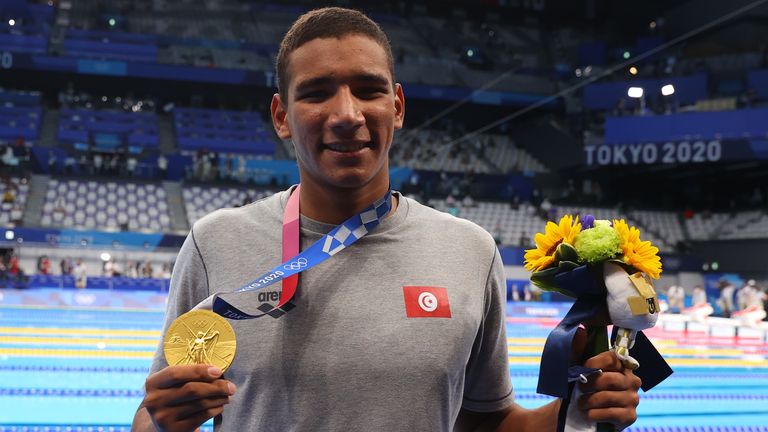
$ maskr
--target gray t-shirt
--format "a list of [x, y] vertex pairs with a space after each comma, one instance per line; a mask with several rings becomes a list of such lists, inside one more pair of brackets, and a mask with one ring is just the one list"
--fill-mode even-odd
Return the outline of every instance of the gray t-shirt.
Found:
[[[238, 338], [235, 360], [224, 376], [236, 384], [239, 390], [224, 411], [220, 430], [279, 431], [451, 431], [461, 408], [485, 413], [511, 406], [513, 397], [508, 367], [505, 328], [505, 277], [499, 253], [491, 236], [475, 224], [434, 210], [398, 194], [399, 207], [372, 232], [333, 257], [301, 274], [298, 289], [289, 312], [242, 321], [230, 321]], [[289, 193], [283, 192], [243, 207], [216, 211], [197, 222], [179, 253], [172, 278], [164, 334], [172, 320], [216, 292], [233, 291], [280, 264], [282, 215]], [[443, 288], [449, 305], [439, 305], [442, 315], [449, 307], [450, 317], [408, 317], [407, 309], [418, 314], [419, 303], [405, 297], [410, 286]], [[242, 311], [259, 314], [259, 292], [280, 291], [279, 283], [257, 291], [227, 297]], [[334, 227], [301, 217], [301, 245], [303, 250]], [[167, 366], [160, 346], [151, 367], [153, 372]], [[427, 309], [435, 308], [435, 303], [426, 303]]]

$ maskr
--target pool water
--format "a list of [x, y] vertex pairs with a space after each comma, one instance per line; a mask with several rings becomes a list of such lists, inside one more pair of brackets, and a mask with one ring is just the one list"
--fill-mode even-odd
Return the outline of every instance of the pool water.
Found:
[[[149, 308], [86, 308], [38, 305], [3, 305], [0, 309], [0, 431], [128, 431], [133, 415], [143, 395], [142, 389], [155, 348], [159, 340], [163, 316], [162, 310]], [[686, 333], [658, 328], [647, 333], [675, 371], [669, 379], [650, 392], [641, 394], [638, 420], [628, 431], [768, 431], [768, 344], [761, 338], [710, 336], [703, 333]], [[528, 408], [546, 404], [552, 398], [535, 393], [539, 359], [545, 338], [557, 321], [557, 317], [534, 318], [509, 307], [508, 327], [510, 371], [518, 403]]]

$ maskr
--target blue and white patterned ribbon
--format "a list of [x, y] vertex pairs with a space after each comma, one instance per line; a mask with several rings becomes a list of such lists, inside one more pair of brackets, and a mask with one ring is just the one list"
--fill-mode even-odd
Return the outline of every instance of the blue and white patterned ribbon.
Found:
[[[278, 307], [260, 311], [264, 313], [254, 315], [243, 312], [222, 298], [222, 295], [227, 295], [252, 291], [264, 288], [291, 276], [309, 269], [319, 264], [348, 247], [378, 226], [391, 209], [391, 188], [385, 195], [358, 214], [353, 216], [336, 227], [302, 252], [249, 283], [241, 287], [232, 293], [212, 295], [212, 310], [223, 317], [235, 320], [240, 320], [256, 318], [267, 315]], [[206, 308], [211, 297], [195, 308]]]

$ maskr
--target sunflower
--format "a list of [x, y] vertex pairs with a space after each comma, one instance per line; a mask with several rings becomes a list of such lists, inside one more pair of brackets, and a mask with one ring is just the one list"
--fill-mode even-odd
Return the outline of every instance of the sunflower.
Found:
[[629, 227], [627, 223], [623, 220], [613, 220], [613, 226], [622, 241], [620, 246], [623, 252], [623, 261], [627, 264], [646, 274], [653, 279], [659, 279], [662, 268], [660, 257], [658, 255], [659, 249], [651, 245], [651, 241], [640, 241], [640, 231], [635, 227]]
[[573, 246], [576, 236], [581, 232], [581, 223], [579, 223], [578, 215], [575, 219], [570, 215], [566, 215], [561, 218], [559, 224], [549, 221], [545, 228], [545, 233], [537, 233], [535, 237], [536, 249], [530, 249], [525, 251], [525, 268], [530, 271], [538, 271], [546, 268], [554, 263], [554, 255], [557, 248], [561, 243], [567, 243]]

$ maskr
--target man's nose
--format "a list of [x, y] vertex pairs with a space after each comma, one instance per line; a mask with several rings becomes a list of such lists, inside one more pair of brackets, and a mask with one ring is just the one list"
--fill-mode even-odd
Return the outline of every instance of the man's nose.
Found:
[[365, 121], [359, 102], [352, 92], [348, 87], [341, 87], [333, 99], [332, 111], [329, 117], [329, 125], [332, 129], [343, 130], [355, 129], [363, 125]]

